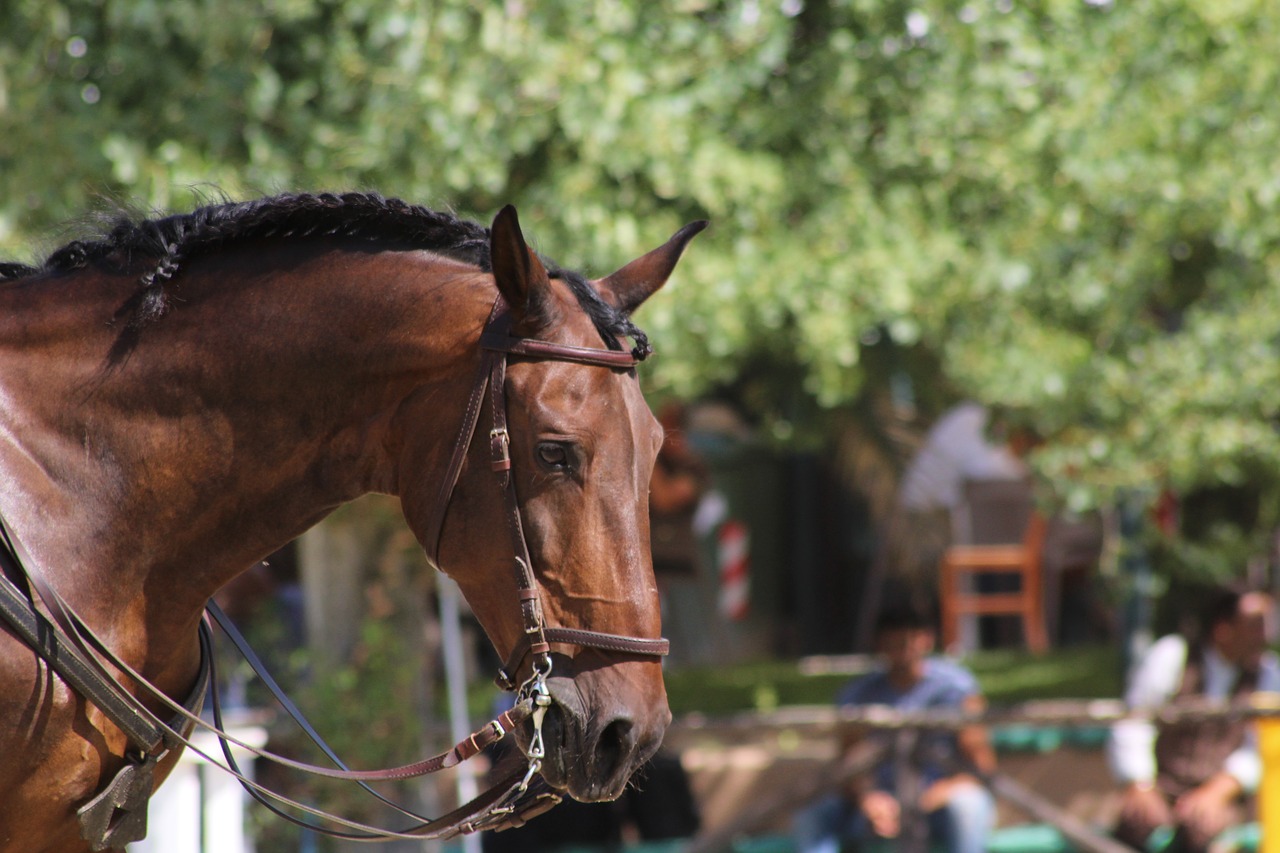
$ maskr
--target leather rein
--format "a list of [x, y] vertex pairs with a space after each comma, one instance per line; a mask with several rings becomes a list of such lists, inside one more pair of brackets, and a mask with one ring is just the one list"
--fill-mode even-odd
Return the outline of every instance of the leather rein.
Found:
[[[41, 576], [35, 563], [0, 518], [0, 617], [77, 692], [97, 706], [129, 739], [125, 765], [98, 795], [78, 810], [83, 835], [96, 850], [107, 850], [146, 837], [146, 803], [152, 791], [154, 767], [173, 749], [185, 747], [237, 778], [251, 796], [283, 819], [324, 835], [351, 840], [444, 839], [475, 831], [516, 827], [558, 803], [562, 797], [539, 775], [545, 752], [542, 733], [543, 719], [552, 702], [547, 682], [552, 668], [551, 643], [566, 644], [628, 655], [658, 657], [668, 654], [669, 641], [546, 625], [512, 478], [506, 411], [505, 378], [508, 356], [568, 362], [617, 370], [633, 369], [645, 354], [568, 345], [511, 336], [511, 316], [501, 296], [496, 300], [480, 338], [481, 359], [449, 465], [427, 527], [426, 554], [436, 568], [445, 515], [474, 437], [487, 389], [493, 426], [489, 433], [490, 463], [504, 495], [504, 510], [513, 550], [513, 573], [524, 631], [495, 679], [500, 688], [516, 693], [514, 706], [444, 753], [401, 767], [364, 771], [351, 771], [328, 746], [261, 664], [238, 630], [211, 600], [199, 627], [202, 666], [187, 700], [177, 703], [116, 656]], [[335, 765], [336, 769], [292, 760], [255, 747], [229, 734], [223, 723], [212, 649], [211, 621], [218, 624], [292, 718]], [[531, 720], [532, 732], [524, 766], [507, 773], [488, 790], [444, 816], [429, 819], [396, 804], [370, 788], [368, 782], [414, 778], [458, 765], [502, 738], [526, 720]], [[401, 830], [384, 829], [336, 816], [262, 787], [241, 771], [232, 753], [233, 745], [255, 756], [301, 772], [352, 782], [418, 824]], [[122, 685], [109, 666], [125, 674], [145, 692], [175, 713], [169, 721], [161, 721]], [[216, 735], [225, 764], [194, 745], [189, 736], [196, 726]], [[277, 803], [345, 828], [337, 831], [291, 815]], [[199, 715], [207, 691], [212, 695], [213, 724]], [[530, 676], [520, 683], [517, 675], [531, 654]]]

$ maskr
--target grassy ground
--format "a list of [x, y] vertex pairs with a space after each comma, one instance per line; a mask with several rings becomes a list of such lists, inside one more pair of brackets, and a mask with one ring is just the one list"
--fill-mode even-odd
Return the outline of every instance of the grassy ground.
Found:
[[[752, 663], [721, 667], [701, 667], [671, 670], [666, 673], [667, 690], [673, 714], [700, 712], [713, 715], [750, 710], [768, 711], [783, 705], [830, 705], [841, 686], [857, 674], [856, 661], [835, 671], [813, 673], [813, 668], [792, 661]], [[1122, 691], [1121, 651], [1115, 646], [1092, 646], [1063, 649], [1039, 656], [1016, 650], [996, 650], [977, 653], [962, 661], [976, 674], [991, 705], [1002, 705], [1033, 699], [1074, 698], [1116, 698]]]

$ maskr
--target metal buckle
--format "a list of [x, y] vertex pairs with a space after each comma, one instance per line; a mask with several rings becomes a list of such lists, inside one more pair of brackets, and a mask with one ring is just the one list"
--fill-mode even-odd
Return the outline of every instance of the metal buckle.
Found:
[[509, 450], [510, 442], [509, 434], [506, 428], [495, 428], [490, 431], [490, 436], [491, 468], [496, 472], [501, 472], [509, 470], [511, 466], [511, 462]]
[[534, 707], [532, 714], [533, 732], [527, 752], [528, 766], [523, 779], [511, 788], [495, 806], [488, 811], [489, 816], [504, 816], [515, 812], [519, 797], [526, 792], [535, 775], [539, 773], [546, 754], [542, 731], [545, 715], [553, 702], [546, 681], [552, 670], [552, 662], [549, 655], [543, 654], [534, 660], [532, 676], [521, 685], [517, 694], [517, 702], [531, 701]]

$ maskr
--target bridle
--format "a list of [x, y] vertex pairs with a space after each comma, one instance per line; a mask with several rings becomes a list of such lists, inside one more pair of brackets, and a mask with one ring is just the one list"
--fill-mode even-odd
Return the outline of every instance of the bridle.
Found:
[[511, 336], [512, 318], [501, 295], [496, 300], [480, 339], [482, 355], [450, 462], [425, 533], [427, 556], [434, 565], [440, 568], [439, 550], [445, 517], [479, 421], [485, 393], [489, 392], [492, 427], [489, 433], [490, 464], [503, 494], [504, 510], [513, 556], [512, 568], [521, 611], [522, 631], [519, 641], [508, 654], [495, 682], [507, 691], [515, 689], [517, 675], [525, 659], [532, 653], [550, 671], [550, 643], [561, 643], [622, 654], [661, 657], [669, 652], [669, 641], [659, 638], [644, 638], [600, 632], [588, 629], [546, 626], [543, 615], [511, 470], [510, 441], [507, 424], [505, 382], [508, 354], [531, 359], [562, 361], [617, 370], [633, 369], [643, 358], [635, 352], [576, 346]]
[[[0, 516], [0, 569], [0, 615], [68, 684], [92, 702], [130, 738], [127, 763], [95, 798], [79, 810], [83, 834], [98, 851], [145, 838], [145, 813], [153, 769], [170, 750], [184, 746], [237, 778], [253, 798], [284, 819], [325, 835], [355, 840], [446, 839], [462, 833], [519, 826], [562, 800], [539, 775], [545, 754], [542, 723], [552, 703], [547, 681], [552, 669], [551, 643], [566, 644], [632, 656], [661, 657], [669, 652], [668, 640], [612, 634], [589, 629], [546, 625], [511, 473], [510, 439], [507, 427], [505, 381], [508, 356], [568, 362], [617, 370], [633, 369], [645, 354], [562, 344], [512, 336], [510, 311], [499, 295], [480, 336], [480, 362], [446, 474], [426, 528], [425, 545], [429, 560], [439, 568], [439, 548], [445, 517], [479, 421], [487, 389], [493, 425], [489, 433], [490, 463], [504, 496], [504, 510], [513, 550], [513, 572], [523, 631], [495, 680], [502, 689], [516, 692], [514, 706], [444, 753], [402, 767], [365, 771], [349, 771], [278, 686], [234, 626], [212, 601], [200, 625], [201, 665], [196, 684], [184, 703], [175, 702], [116, 656], [48, 584]], [[222, 721], [212, 652], [210, 622], [216, 620], [282, 706], [339, 769], [298, 762], [254, 747], [228, 734]], [[368, 782], [414, 778], [454, 766], [474, 756], [529, 719], [533, 727], [524, 767], [507, 775], [474, 800], [439, 818], [425, 818], [389, 801], [368, 786]], [[355, 782], [381, 801], [420, 823], [401, 832], [374, 827], [313, 808], [265, 788], [240, 771], [230, 746], [301, 772]], [[176, 714], [169, 722], [159, 720], [108, 670], [110, 663]], [[192, 744], [188, 736], [195, 725], [215, 733], [222, 748], [225, 765]], [[334, 830], [305, 821], [281, 810], [277, 803], [346, 828]], [[211, 726], [197, 714], [208, 684], [212, 697], [214, 722]], [[517, 683], [518, 674], [530, 654], [533, 658], [528, 678]]]

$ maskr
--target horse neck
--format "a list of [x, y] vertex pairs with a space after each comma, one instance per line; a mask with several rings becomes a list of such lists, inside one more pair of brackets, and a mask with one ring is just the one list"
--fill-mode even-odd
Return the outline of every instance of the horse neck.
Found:
[[487, 297], [476, 270], [420, 253], [368, 253], [300, 251], [285, 264], [236, 254], [206, 260], [182, 274], [170, 314], [142, 330], [130, 349], [120, 349], [122, 321], [107, 324], [135, 288], [136, 277], [85, 273], [0, 289], [0, 445], [0, 508], [48, 576], [87, 620], [108, 626], [120, 614], [147, 624], [153, 649], [166, 625], [175, 634], [193, 625], [206, 599], [227, 580], [296, 536], [340, 504], [369, 491], [395, 491], [394, 472], [386, 455], [386, 435], [400, 402], [410, 393], [464, 396], [474, 332], [483, 320]]

